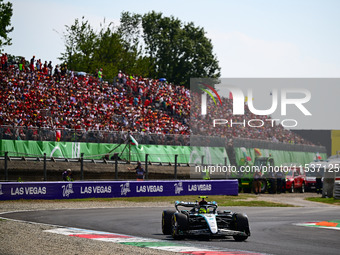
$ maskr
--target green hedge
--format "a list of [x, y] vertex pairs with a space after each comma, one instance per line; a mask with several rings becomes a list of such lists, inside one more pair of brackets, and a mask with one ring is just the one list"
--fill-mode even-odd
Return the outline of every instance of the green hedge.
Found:
[[[47, 157], [62, 158], [80, 158], [82, 152], [84, 155], [84, 159], [100, 159], [114, 149], [118, 144], [91, 143], [69, 142], [34, 141], [6, 140], [0, 140], [0, 145], [1, 155], [4, 156], [5, 151], [9, 152], [9, 156], [18, 157], [42, 157], [46, 153]], [[201, 163], [202, 154], [204, 157], [204, 163], [209, 164], [224, 164], [226, 158], [229, 165], [229, 160], [225, 148], [221, 147], [201, 147], [179, 146], [157, 145], [139, 145], [138, 147], [134, 145], [127, 145], [126, 148], [124, 144], [108, 155], [112, 156], [114, 152], [121, 154], [121, 158], [133, 161], [145, 161], [145, 154], [149, 154], [149, 161], [154, 162], [158, 162], [173, 163], [175, 160], [175, 155], [178, 155], [178, 163]]]

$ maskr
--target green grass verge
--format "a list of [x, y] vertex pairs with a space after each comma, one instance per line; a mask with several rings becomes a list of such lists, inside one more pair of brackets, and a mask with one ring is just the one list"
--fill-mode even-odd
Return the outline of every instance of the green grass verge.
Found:
[[[167, 203], [172, 206], [175, 201], [194, 201], [199, 200], [198, 196], [161, 196], [159, 197], [141, 197], [107, 198], [88, 198], [82, 199], [48, 200], [26, 200], [10, 201], [14, 203], [19, 201], [29, 203], [33, 202], [40, 203], [48, 203], [61, 202], [65, 203], [74, 202], [72, 203], [89, 201], [96, 202], [110, 202], [121, 201], [134, 203], [157, 202], [163, 202]], [[221, 195], [213, 196], [209, 196], [207, 200], [210, 201], [215, 201], [221, 206], [240, 206], [263, 207], [292, 207], [292, 205], [262, 201], [260, 197], [250, 194], [240, 194], [237, 196], [225, 196]]]
[[327, 204], [340, 205], [340, 200], [332, 198], [328, 198], [316, 197], [309, 197], [304, 199], [309, 201], [316, 202], [325, 203]]
[[280, 203], [269, 202], [267, 201], [255, 200], [253, 201], [231, 201], [226, 203], [220, 204], [218, 205], [221, 206], [241, 206], [258, 207], [295, 207], [292, 205]]

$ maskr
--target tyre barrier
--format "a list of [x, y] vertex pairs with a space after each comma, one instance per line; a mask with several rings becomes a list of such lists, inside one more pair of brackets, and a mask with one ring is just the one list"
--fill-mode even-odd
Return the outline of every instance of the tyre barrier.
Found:
[[334, 199], [340, 199], [340, 182], [336, 182], [334, 188]]
[[238, 181], [233, 179], [227, 180], [179, 180], [157, 181], [91, 181], [59, 182], [0, 182], [0, 200], [36, 199], [70, 199], [93, 198], [133, 197], [158, 196], [200, 195], [238, 195]]

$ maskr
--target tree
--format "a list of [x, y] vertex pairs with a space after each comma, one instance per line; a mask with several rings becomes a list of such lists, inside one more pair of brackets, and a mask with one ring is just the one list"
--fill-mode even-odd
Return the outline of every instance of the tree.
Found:
[[67, 63], [70, 69], [92, 73], [98, 68], [103, 68], [104, 72], [104, 78], [109, 79], [113, 78], [120, 70], [128, 74], [134, 74], [141, 75], [145, 77], [162, 78], [167, 78], [167, 80], [181, 85], [189, 85], [190, 78], [218, 78], [220, 75], [220, 68], [216, 57], [213, 53], [213, 47], [210, 39], [207, 38], [204, 29], [196, 26], [192, 23], [185, 24], [178, 19], [173, 17], [163, 17], [162, 13], [152, 12], [144, 15], [134, 14], [127, 12], [122, 12], [119, 27], [115, 27], [111, 22], [106, 26], [105, 21], [101, 26], [99, 32], [96, 32], [89, 23], [83, 17], [80, 22], [77, 18], [72, 26], [66, 26], [66, 34], [64, 32], [66, 52], [62, 54], [61, 60]]
[[127, 53], [126, 58], [121, 69], [126, 72], [141, 75], [145, 77], [149, 77], [151, 75], [150, 71], [154, 69], [150, 58], [144, 54], [143, 44], [142, 29], [141, 22], [143, 17], [139, 14], [132, 14], [128, 12], [122, 12], [120, 20], [120, 25], [118, 28], [118, 32], [121, 37], [123, 41], [123, 46]]
[[139, 54], [141, 49], [140, 44], [141, 40], [141, 22], [142, 16], [139, 14], [132, 14], [128, 12], [122, 12], [120, 20], [120, 25], [118, 28], [118, 32], [121, 36], [124, 42], [124, 46], [130, 51], [133, 51]]
[[188, 86], [190, 78], [216, 78], [220, 76], [220, 68], [216, 57], [213, 53], [213, 47], [210, 39], [206, 38], [204, 29], [200, 27], [195, 27], [193, 23], [183, 24], [179, 19], [172, 17], [163, 17], [162, 13], [158, 13], [152, 12], [144, 15], [142, 19], [143, 35], [147, 53], [155, 64], [154, 76], [166, 78], [174, 83]]
[[92, 59], [95, 46], [97, 40], [97, 36], [88, 21], [86, 21], [83, 16], [80, 22], [77, 18], [74, 24], [70, 26], [66, 26], [66, 33], [64, 33], [65, 43], [66, 52], [61, 54], [60, 59], [69, 65], [67, 66], [73, 70], [81, 71], [90, 72], [92, 68]]
[[116, 28], [113, 23], [106, 24], [105, 20], [100, 24], [100, 28], [98, 32], [94, 30], [94, 29], [84, 17], [80, 20], [76, 19], [73, 25], [69, 26], [65, 26], [67, 31], [64, 34], [66, 51], [62, 53], [59, 59], [66, 63], [71, 70], [82, 71], [89, 73], [94, 73], [96, 69], [103, 68], [104, 74], [104, 79], [111, 80], [117, 75], [119, 70], [123, 70], [127, 73], [143, 75], [149, 75], [148, 58], [141, 56], [138, 50], [138, 44], [134, 43], [131, 38], [131, 33], [129, 29], [132, 20], [126, 21], [122, 27]]
[[11, 39], [8, 35], [9, 33], [13, 31], [13, 30], [15, 28], [11, 27], [11, 18], [13, 14], [12, 3], [8, 2], [7, 3], [3, 3], [3, 0], [0, 0], [0, 50], [3, 46], [10, 45], [11, 45]]

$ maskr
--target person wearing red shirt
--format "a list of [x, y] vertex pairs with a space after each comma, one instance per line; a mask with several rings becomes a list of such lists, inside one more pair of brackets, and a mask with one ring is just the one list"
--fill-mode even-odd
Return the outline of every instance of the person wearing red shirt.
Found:
[[33, 72], [34, 72], [35, 69], [34, 68], [35, 57], [34, 55], [30, 61], [30, 63], [29, 67], [32, 73]]
[[147, 98], [144, 103], [145, 108], [149, 106], [150, 102], [149, 98], [148, 100]]
[[8, 60], [7, 53], [3, 53], [1, 58], [1, 62], [2, 70], [7, 70], [8, 62]]
[[47, 62], [46, 60], [43, 66], [43, 69], [42, 70], [44, 75], [48, 75], [48, 71]]

